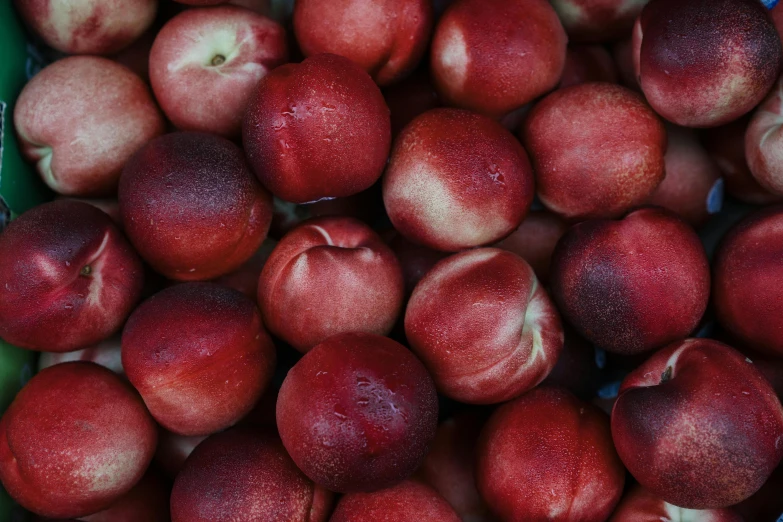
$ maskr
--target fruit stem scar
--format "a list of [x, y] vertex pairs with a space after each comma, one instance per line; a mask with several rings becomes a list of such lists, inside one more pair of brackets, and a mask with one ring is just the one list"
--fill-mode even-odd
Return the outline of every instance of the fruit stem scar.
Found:
[[214, 66], [218, 66], [223, 64], [226, 60], [225, 56], [218, 54], [213, 57], [211, 61], [211, 65]]
[[80, 275], [84, 276], [88, 276], [91, 275], [92, 271], [92, 269], [90, 265], [86, 265], [81, 269], [80, 274]]
[[673, 368], [669, 365], [664, 371], [661, 376], [661, 383], [671, 380], [672, 376]]

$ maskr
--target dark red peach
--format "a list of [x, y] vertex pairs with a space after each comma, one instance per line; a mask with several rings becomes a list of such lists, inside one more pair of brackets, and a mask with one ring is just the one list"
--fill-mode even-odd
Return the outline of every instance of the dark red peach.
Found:
[[743, 518], [737, 513], [730, 509], [720, 509], [694, 510], [678, 507], [668, 503], [640, 486], [637, 486], [624, 497], [608, 522], [743, 522]]
[[460, 522], [460, 518], [444, 499], [437, 492], [427, 485], [413, 481], [405, 481], [395, 486], [371, 493], [350, 493], [341, 498], [329, 522], [363, 522], [372, 521], [395, 522], [406, 522], [417, 520], [432, 522]]

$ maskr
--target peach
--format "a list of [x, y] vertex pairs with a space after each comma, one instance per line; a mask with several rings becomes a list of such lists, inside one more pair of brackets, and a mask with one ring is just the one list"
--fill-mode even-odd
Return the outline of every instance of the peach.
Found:
[[591, 82], [619, 83], [619, 73], [612, 57], [606, 48], [600, 45], [568, 45], [565, 64], [558, 87], [563, 88], [574, 85]]
[[245, 110], [258, 82], [271, 70], [287, 61], [287, 44], [284, 30], [277, 22], [246, 9], [233, 6], [218, 6], [201, 9], [185, 10], [166, 23], [158, 33], [150, 53], [150, 80], [155, 96], [169, 120], [179, 129], [214, 133], [228, 137], [239, 137]]
[[23, 155], [29, 160], [36, 163], [36, 169], [48, 186], [57, 193], [85, 197], [110, 196], [115, 193], [123, 166], [140, 147], [164, 131], [164, 122], [148, 88], [142, 80], [125, 67], [105, 58], [83, 56], [64, 58], [46, 67], [27, 84], [18, 97], [14, 111], [14, 122]]
[[724, 237], [716, 253], [713, 263], [714, 282], [713, 287], [713, 300], [717, 317], [724, 328], [749, 347], [779, 356], [783, 354], [783, 340], [777, 319], [783, 311], [783, 287], [777, 282], [783, 280], [783, 242], [783, 206], [774, 206], [755, 212], [733, 227]]
[[440, 101], [427, 71], [418, 71], [402, 81], [384, 89], [383, 93], [390, 112], [392, 135], [395, 139], [408, 124], [421, 114], [440, 106]]
[[434, 383], [421, 362], [403, 346], [388, 338], [366, 333], [348, 333], [331, 337], [308, 352], [288, 373], [280, 390], [277, 405], [277, 425], [284, 445], [299, 468], [317, 484], [333, 491], [344, 492], [372, 491], [392, 486], [410, 476], [420, 466], [434, 437], [437, 425], [438, 404]]
[[740, 514], [745, 522], [779, 522], [781, 516], [783, 516], [783, 498], [781, 498], [780, 492], [783, 485], [783, 467], [779, 466], [773, 473], [761, 489], [752, 496], [732, 508]]
[[533, 269], [537, 277], [542, 281], [548, 280], [552, 254], [559, 239], [564, 235], [568, 228], [567, 222], [558, 215], [546, 210], [538, 210], [530, 212], [518, 228], [504, 239], [493, 246], [509, 251], [523, 258]]
[[166, 135], [152, 141], [135, 154], [124, 168], [119, 189], [120, 210], [126, 233], [143, 258], [158, 272], [171, 279], [183, 281], [211, 279], [235, 271], [258, 250], [268, 231], [272, 215], [272, 200], [250, 171], [239, 147], [221, 137], [202, 133], [180, 132]]
[[15, 0], [16, 10], [28, 26], [50, 46], [63, 53], [103, 55], [114, 53], [129, 45], [141, 35], [154, 21], [158, 5], [157, 0]]
[[642, 353], [686, 337], [695, 329], [707, 306], [710, 287], [709, 265], [704, 249], [697, 235], [682, 219], [663, 209], [645, 208], [631, 213], [621, 220], [594, 220], [581, 223], [571, 228], [558, 244], [553, 257], [551, 285], [554, 298], [564, 316], [585, 338], [604, 349], [626, 355]]
[[523, 141], [530, 155], [536, 176], [538, 196], [546, 207], [568, 219], [575, 220], [616, 217], [645, 202], [664, 178], [664, 156], [666, 148], [666, 133], [662, 122], [639, 95], [621, 86], [604, 83], [587, 83], [558, 90], [534, 106], [522, 129]]
[[436, 250], [453, 251], [493, 243], [508, 235], [519, 226], [529, 209], [534, 193], [533, 176], [527, 154], [511, 133], [487, 117], [457, 109], [434, 109], [414, 119], [397, 138], [383, 182], [383, 197], [386, 210], [395, 228], [409, 240]]
[[554, 9], [547, 0], [458, 0], [449, 7], [437, 23], [432, 43], [430, 59], [434, 82], [443, 100], [450, 105], [472, 110], [496, 118], [500, 118], [534, 100], [557, 86], [565, 64], [567, 37]]
[[475, 410], [469, 410], [448, 419], [440, 424], [430, 450], [417, 475], [445, 498], [463, 520], [469, 522], [494, 522], [486, 504], [480, 496], [475, 483], [475, 453], [476, 443], [487, 416], [486, 412]]
[[253, 520], [303, 522], [323, 522], [327, 520], [331, 504], [331, 494], [311, 482], [296, 467], [276, 436], [265, 432], [254, 432], [235, 428], [209, 437], [200, 444], [188, 459], [175, 481], [171, 497], [171, 522], [212, 522], [217, 520], [248, 521]]
[[615, 40], [630, 34], [635, 20], [642, 10], [648, 0], [552, 0], [552, 5], [559, 17], [566, 31], [571, 42], [603, 42]]
[[637, 486], [624, 497], [608, 522], [743, 522], [743, 518], [731, 509], [720, 509], [694, 510], [681, 508], [668, 503], [645, 489]]
[[643, 9], [634, 32], [635, 61], [641, 87], [648, 101], [658, 114], [676, 124], [689, 127], [713, 127], [735, 120], [752, 109], [765, 97], [780, 73], [783, 54], [779, 36], [771, 19], [762, 3], [757, 0], [695, 0], [684, 2], [677, 0], [652, 0]]
[[612, 412], [612, 436], [619, 455], [626, 467], [642, 486], [669, 504], [690, 509], [716, 509], [733, 505], [749, 497], [763, 485], [783, 456], [783, 409], [773, 389], [748, 358], [726, 345], [708, 339], [687, 339], [673, 344], [661, 350], [624, 379]]
[[495, 514], [505, 521], [520, 521], [545, 520], [555, 522], [603, 522], [608, 518], [621, 496], [625, 478], [625, 471], [612, 445], [608, 416], [596, 407], [581, 401], [566, 391], [558, 388], [539, 387], [497, 409], [484, 427], [477, 448], [476, 483], [483, 497]]
[[333, 54], [321, 54], [305, 59], [301, 64], [289, 64], [273, 70], [260, 81], [248, 106], [243, 125], [243, 144], [251, 166], [261, 181], [275, 196], [292, 203], [305, 203], [322, 199], [349, 196], [367, 189], [379, 179], [385, 166], [391, 142], [390, 115], [380, 90], [365, 71], [348, 59]]
[[83, 362], [69, 362], [45, 369], [32, 378], [17, 396], [0, 421], [0, 480], [10, 495], [25, 508], [38, 514], [56, 518], [80, 517], [105, 509], [129, 491], [141, 478], [152, 458], [156, 443], [155, 425], [138, 394], [126, 383], [110, 371], [93, 363]]
[[444, 499], [437, 492], [427, 485], [413, 481], [406, 481], [389, 488], [369, 493], [350, 493], [341, 498], [329, 522], [360, 522], [373, 521], [396, 522], [408, 522], [414, 520], [421, 520], [429, 522], [460, 522], [460, 518]]
[[783, 143], [783, 132], [780, 127], [783, 122], [783, 79], [781, 79], [765, 100], [755, 111], [745, 133], [745, 152], [750, 171], [757, 182], [768, 191], [779, 196], [783, 195], [783, 154], [780, 150]]
[[183, 467], [187, 459], [199, 444], [208, 437], [204, 435], [186, 436], [177, 434], [159, 427], [158, 444], [154, 459], [157, 465], [166, 475], [172, 479], [176, 477]]
[[205, 435], [231, 426], [252, 409], [271, 379], [275, 363], [275, 349], [261, 322], [260, 313], [252, 301], [237, 291], [210, 283], [187, 283], [173, 286], [153, 296], [140, 305], [127, 322], [122, 335], [122, 360], [128, 379], [140, 393], [151, 413], [164, 428], [182, 435]]
[[79, 350], [68, 352], [44, 352], [40, 354], [38, 365], [38, 371], [54, 365], [74, 361], [86, 361], [93, 362], [110, 370], [119, 375], [124, 376], [124, 372], [121, 360], [121, 352], [120, 335], [113, 336], [90, 347]]
[[723, 183], [718, 166], [700, 144], [696, 132], [690, 129], [668, 125], [667, 130], [668, 143], [665, 158], [665, 178], [653, 193], [647, 203], [666, 208], [677, 214], [694, 227], [702, 227], [712, 215], [720, 212], [723, 202]]
[[746, 203], [758, 205], [765, 205], [783, 200], [783, 196], [772, 194], [761, 186], [749, 170], [745, 148], [745, 138], [746, 130], [750, 121], [750, 117], [746, 116], [728, 124], [706, 130], [703, 134], [703, 141], [705, 148], [714, 160], [723, 175], [726, 193]]
[[266, 239], [258, 250], [242, 265], [236, 270], [213, 280], [213, 282], [232, 288], [240, 292], [255, 302], [257, 298], [258, 283], [263, 267], [277, 244], [277, 242], [271, 239]]
[[29, 349], [56, 352], [66, 352], [83, 348], [104, 340], [120, 329], [141, 296], [143, 281], [143, 269], [140, 259], [106, 214], [91, 205], [70, 201], [55, 201], [32, 209], [10, 223], [0, 237], [0, 317], [0, 337], [10, 343]]
[[430, 372], [440, 393], [461, 402], [476, 404], [489, 404], [507, 401], [538, 385], [553, 368], [563, 346], [563, 331], [558, 312], [530, 266], [520, 257], [500, 249], [482, 248], [456, 254], [438, 263], [417, 285], [408, 303], [405, 318], [405, 333], [412, 350], [420, 357]]
[[83, 522], [170, 522], [169, 501], [170, 487], [158, 474], [150, 470], [142, 478], [128, 493], [121, 497], [108, 508], [103, 511], [78, 519]]
[[322, 53], [330, 53], [348, 58], [366, 70], [380, 86], [393, 83], [408, 75], [420, 61], [428, 45], [433, 23], [432, 0], [375, 0], [370, 2], [363, 0], [297, 0], [294, 7], [293, 25], [297, 40], [306, 57]]
[[311, 220], [294, 229], [280, 241], [262, 270], [258, 285], [258, 300], [266, 325], [272, 333], [304, 353], [333, 334], [358, 331], [384, 335], [390, 332], [400, 312], [404, 297], [403, 278], [399, 264], [393, 253], [375, 232], [357, 220], [341, 217], [326, 217]]
[[431, 249], [411, 242], [395, 231], [392, 231], [392, 237], [388, 240], [388, 244], [398, 259], [402, 270], [405, 288], [405, 295], [409, 297], [418, 283], [435, 265], [439, 261], [445, 258], [448, 254]]

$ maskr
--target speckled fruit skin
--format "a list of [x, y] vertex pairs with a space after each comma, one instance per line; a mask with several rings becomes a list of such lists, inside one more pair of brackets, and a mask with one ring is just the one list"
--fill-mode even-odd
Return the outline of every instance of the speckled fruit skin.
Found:
[[563, 88], [574, 85], [591, 82], [619, 83], [619, 73], [612, 57], [604, 46], [598, 45], [568, 45], [565, 63], [558, 88]]
[[743, 518], [731, 509], [692, 510], [680, 508], [670, 504], [641, 487], [637, 486], [624, 497], [608, 522], [743, 522]]
[[442, 496], [430, 487], [419, 482], [409, 480], [392, 487], [371, 493], [350, 493], [341, 498], [329, 522], [364, 522], [368, 521], [385, 522], [409, 522], [415, 520], [420, 520], [430, 522], [460, 522], [460, 518]]
[[302, 522], [326, 522], [330, 510], [332, 494], [315, 485], [297, 469], [278, 438], [270, 432], [256, 432], [238, 428], [208, 437], [190, 456], [175, 481], [171, 499], [172, 522], [211, 522], [220, 520], [242, 522], [272, 522], [279, 521]]
[[779, 282], [783, 279], [783, 206], [777, 205], [759, 211], [744, 219], [725, 235], [717, 251], [713, 264], [713, 299], [717, 316], [723, 327], [750, 347], [772, 354], [783, 355], [783, 336], [778, 325], [778, 318], [783, 311], [783, 288]]
[[466, 410], [440, 424], [430, 451], [416, 476], [432, 487], [445, 498], [463, 520], [469, 522], [491, 522], [495, 521], [477, 489], [475, 482], [475, 454], [476, 442], [487, 418], [486, 412], [479, 410]]
[[571, 42], [602, 42], [611, 41], [629, 35], [636, 18], [641, 12], [648, 0], [552, 0], [552, 5], [559, 17], [562, 24], [566, 31]]
[[252, 301], [237, 291], [210, 283], [188, 283], [173, 286], [146, 300], [130, 317], [123, 331], [122, 344], [122, 360], [128, 379], [140, 393], [151, 413], [164, 428], [183, 435], [202, 435], [212, 433], [232, 425], [250, 411], [270, 381], [275, 366], [275, 348], [262, 325], [260, 313]]
[[437, 250], [456, 251], [498, 241], [518, 227], [527, 213], [534, 194], [534, 180], [527, 154], [514, 136], [489, 118], [460, 109], [434, 109], [420, 116], [407, 126], [396, 140], [383, 182], [383, 197], [386, 210], [395, 228], [409, 240]]
[[390, 249], [374, 231], [360, 221], [343, 217], [327, 217], [310, 220], [284, 236], [272, 253], [261, 273], [258, 285], [258, 300], [266, 325], [270, 331], [304, 353], [333, 334], [358, 331], [384, 335], [390, 332], [402, 308], [404, 296], [403, 279], [399, 263]]
[[133, 42], [153, 23], [157, 10], [158, 4], [156, 0], [14, 0], [16, 10], [29, 27], [50, 46], [64, 53], [102, 55], [111, 54], [120, 50]]
[[526, 149], [530, 154], [536, 178], [536, 185], [539, 197], [545, 206], [568, 219], [576, 220], [615, 217], [645, 202], [664, 178], [664, 156], [666, 148], [666, 135], [663, 123], [639, 95], [621, 86], [604, 83], [587, 83], [559, 90], [551, 94], [534, 106], [523, 125], [522, 136]]
[[350, 333], [333, 336], [311, 350], [289, 371], [280, 390], [277, 405], [277, 424], [284, 445], [299, 468], [316, 483], [332, 491], [345, 492], [373, 491], [391, 486], [410, 476], [421, 464], [436, 431], [438, 408], [435, 386], [422, 363], [403, 346], [390, 339], [372, 334]]
[[595, 406], [581, 401], [566, 391], [558, 388], [538, 387], [495, 411], [483, 429], [477, 448], [476, 484], [484, 499], [503, 522], [549, 521], [554, 522], [604, 522], [621, 497], [625, 478], [625, 471], [612, 445], [608, 416]]
[[91, 205], [70, 201], [55, 201], [32, 209], [10, 223], [0, 237], [0, 324], [0, 337], [12, 344], [29, 349], [56, 352], [66, 352], [86, 347], [104, 340], [120, 328], [140, 298], [143, 284], [143, 269], [140, 259], [106, 214]]
[[86, 361], [93, 362], [110, 370], [119, 375], [124, 376], [121, 359], [121, 347], [119, 335], [115, 335], [90, 347], [79, 350], [66, 352], [41, 352], [38, 362], [38, 371], [56, 364], [74, 361]]
[[243, 125], [243, 144], [251, 166], [262, 183], [275, 195], [284, 200], [295, 203], [305, 203], [327, 198], [351, 196], [368, 188], [380, 177], [385, 166], [391, 143], [391, 132], [389, 110], [378, 87], [364, 70], [346, 58], [330, 54], [320, 54], [306, 59], [299, 64], [287, 64], [272, 71], [259, 82], [248, 106]]
[[154, 471], [148, 470], [138, 483], [126, 494], [120, 498], [105, 510], [79, 519], [83, 522], [170, 522], [170, 511], [169, 506], [170, 486]]
[[783, 80], [780, 80], [764, 101], [755, 111], [745, 134], [745, 150], [749, 168], [756, 181], [764, 188], [774, 194], [779, 196], [783, 195], [783, 154], [781, 150], [783, 143], [783, 133], [781, 126], [783, 119]]
[[765, 205], [783, 200], [783, 196], [772, 194], [761, 186], [751, 173], [749, 169], [745, 151], [745, 135], [750, 119], [750, 115], [745, 116], [728, 124], [705, 130], [702, 135], [702, 140], [705, 148], [714, 160], [722, 173], [727, 193], [743, 202], [758, 205]]
[[33, 377], [17, 396], [0, 421], [0, 480], [10, 495], [25, 508], [38, 514], [56, 518], [80, 517], [105, 509], [131, 489], [144, 473], [155, 451], [156, 439], [155, 425], [138, 394], [111, 371], [93, 363], [83, 362], [70, 362], [47, 368]]
[[150, 53], [150, 81], [157, 100], [169, 119], [178, 129], [216, 133], [230, 138], [240, 136], [245, 110], [258, 82], [273, 68], [286, 63], [288, 55], [285, 31], [279, 24], [270, 19], [243, 8], [232, 6], [219, 6], [203, 9], [188, 9], [171, 19], [158, 33]]
[[612, 412], [612, 437], [623, 463], [642, 486], [669, 503], [689, 509], [711, 509], [727, 507], [746, 499], [761, 487], [783, 456], [783, 409], [770, 384], [745, 356], [724, 344], [706, 339], [687, 339], [673, 344], [661, 350], [624, 379]]
[[667, 124], [667, 148], [664, 160], [666, 176], [648, 200], [648, 204], [662, 206], [677, 214], [694, 227], [702, 227], [712, 215], [721, 211], [723, 200], [723, 183], [720, 170], [714, 161], [699, 143], [698, 136], [694, 130]]
[[164, 132], [164, 122], [149, 89], [141, 79], [125, 67], [105, 58], [81, 56], [64, 58], [46, 67], [27, 84], [18, 97], [14, 111], [14, 123], [23, 156], [36, 164], [36, 169], [48, 186], [58, 193], [85, 197], [112, 196], [116, 191], [123, 165], [144, 144]]
[[645, 208], [631, 213], [621, 220], [594, 220], [575, 225], [560, 240], [553, 255], [551, 291], [559, 309], [586, 339], [608, 351], [629, 355], [651, 350], [688, 336], [697, 325], [706, 308], [710, 290], [710, 275], [708, 262], [703, 246], [692, 228], [671, 212], [658, 208]]
[[432, 43], [430, 59], [434, 82], [441, 96], [448, 104], [498, 118], [521, 107], [556, 87], [561, 76], [565, 62], [567, 38], [564, 30], [555, 12], [547, 0], [458, 0], [449, 7], [437, 24]]
[[548, 280], [552, 255], [558, 241], [568, 229], [568, 223], [558, 215], [546, 210], [536, 210], [529, 213], [519, 227], [513, 232], [494, 246], [511, 252], [523, 258], [533, 269], [538, 279], [545, 282]]
[[658, 114], [675, 124], [691, 127], [710, 127], [725, 124], [747, 113], [763, 99], [779, 75], [783, 56], [780, 40], [774, 25], [764, 6], [758, 0], [696, 0], [685, 2], [677, 0], [652, 0], [642, 11], [633, 35], [637, 52], [635, 60], [641, 87], [648, 101]]
[[562, 349], [563, 331], [558, 312], [530, 266], [520, 257], [502, 249], [482, 248], [456, 254], [440, 262], [428, 272], [416, 287], [408, 303], [405, 318], [405, 333], [412, 350], [420, 357], [430, 372], [440, 393], [461, 402], [476, 404], [491, 404], [506, 401], [538, 385], [552, 369]]
[[432, 0], [377, 0], [369, 2], [365, 0], [299, 0], [294, 4], [293, 25], [297, 40], [306, 57], [322, 53], [331, 53], [349, 58], [368, 72], [379, 85], [386, 85], [401, 79], [413, 70], [421, 59], [428, 45], [433, 23]]
[[188, 132], [177, 132], [157, 138], [138, 151], [125, 166], [120, 183], [119, 194], [120, 210], [126, 232], [138, 252], [156, 271], [171, 279], [185, 281], [212, 279], [237, 269], [257, 251], [267, 234], [272, 219], [272, 200], [250, 171], [239, 147], [227, 140], [214, 135]]

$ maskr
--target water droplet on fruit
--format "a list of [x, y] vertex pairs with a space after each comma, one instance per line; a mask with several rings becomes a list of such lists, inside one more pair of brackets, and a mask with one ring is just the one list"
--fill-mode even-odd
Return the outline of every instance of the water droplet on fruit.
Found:
[[66, 303], [64, 306], [65, 309], [69, 309], [69, 310], [73, 308], [73, 305], [69, 303]]

